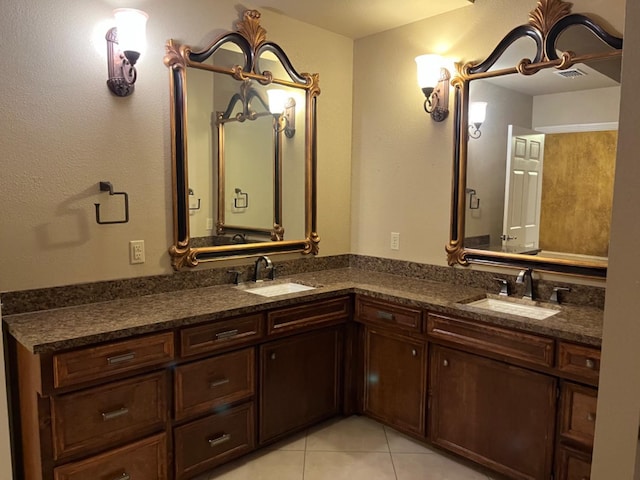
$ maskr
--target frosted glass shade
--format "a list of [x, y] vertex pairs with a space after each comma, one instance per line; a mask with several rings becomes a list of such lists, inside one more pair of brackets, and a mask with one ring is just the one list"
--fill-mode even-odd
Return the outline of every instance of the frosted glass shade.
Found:
[[485, 121], [486, 115], [487, 102], [471, 102], [469, 106], [469, 123], [474, 124], [480, 124]]
[[117, 40], [119, 47], [122, 52], [131, 51], [141, 54], [146, 50], [146, 24], [148, 17], [146, 13], [140, 10], [124, 8], [114, 10], [113, 14], [115, 18], [117, 31]]
[[433, 54], [427, 54], [416, 57], [415, 60], [417, 68], [417, 77], [419, 88], [431, 88], [435, 87], [439, 80], [441, 75], [441, 69], [443, 62], [443, 60], [441, 56]]
[[283, 114], [288, 98], [288, 92], [284, 90], [278, 89], [268, 89], [267, 92], [269, 104], [269, 109], [272, 114]]

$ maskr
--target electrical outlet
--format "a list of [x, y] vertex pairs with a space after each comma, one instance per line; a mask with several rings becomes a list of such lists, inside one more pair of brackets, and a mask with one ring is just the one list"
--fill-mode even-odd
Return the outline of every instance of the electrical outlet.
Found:
[[145, 257], [144, 240], [137, 240], [135, 241], [130, 241], [129, 245], [130, 247], [130, 264], [137, 264], [145, 262]]
[[400, 242], [400, 233], [396, 232], [391, 232], [391, 237], [390, 246], [391, 250], [399, 250]]
[[213, 230], [213, 219], [211, 218], [207, 218], [206, 221], [206, 229], [209, 230]]

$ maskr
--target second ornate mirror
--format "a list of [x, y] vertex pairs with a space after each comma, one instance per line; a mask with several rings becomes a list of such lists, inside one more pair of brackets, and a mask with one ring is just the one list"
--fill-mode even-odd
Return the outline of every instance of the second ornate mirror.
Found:
[[237, 31], [224, 34], [203, 50], [168, 41], [165, 63], [170, 69], [174, 207], [174, 245], [169, 249], [174, 268], [193, 267], [204, 261], [271, 253], [299, 252], [317, 254], [319, 238], [316, 231], [316, 99], [319, 94], [318, 74], [297, 73], [281, 47], [266, 40], [266, 32], [259, 22], [260, 12], [248, 9], [237, 26]]
[[[622, 39], [609, 34], [589, 17], [571, 13], [569, 4], [559, 0], [540, 0], [530, 15], [530, 23], [512, 29], [483, 62], [464, 64], [454, 81], [456, 103], [451, 234], [447, 250], [449, 264], [477, 263], [511, 266], [598, 277], [606, 276], [609, 232], [616, 152]], [[486, 120], [474, 118], [473, 109], [480, 104], [486, 108]]]

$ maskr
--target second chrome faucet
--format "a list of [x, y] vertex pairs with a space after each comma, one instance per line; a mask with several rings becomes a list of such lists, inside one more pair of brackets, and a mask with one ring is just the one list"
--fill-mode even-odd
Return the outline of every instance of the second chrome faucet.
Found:
[[519, 272], [516, 281], [517, 284], [524, 284], [524, 289], [523, 298], [526, 299], [533, 300], [533, 271], [530, 267]]
[[263, 255], [258, 258], [255, 263], [253, 279], [254, 283], [260, 281], [260, 274], [261, 266], [264, 262], [265, 268], [264, 266], [265, 270], [269, 271], [269, 277], [271, 280], [275, 279], [275, 268], [271, 260], [267, 256]]

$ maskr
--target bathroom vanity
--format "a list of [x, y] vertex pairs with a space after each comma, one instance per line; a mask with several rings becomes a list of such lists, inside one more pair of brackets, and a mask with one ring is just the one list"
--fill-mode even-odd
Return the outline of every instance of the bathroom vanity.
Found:
[[513, 479], [548, 479], [553, 471], [557, 479], [588, 478], [596, 407], [602, 309], [562, 305], [557, 314], [541, 321], [468, 306], [468, 301], [485, 295], [480, 289], [346, 268], [298, 275], [290, 279], [316, 288], [267, 298], [247, 291], [248, 286], [219, 286], [8, 316], [4, 320], [11, 336], [12, 361], [19, 381], [19, 417], [24, 479], [187, 479], [328, 418], [357, 413], [370, 416], [417, 439], [473, 460]]

